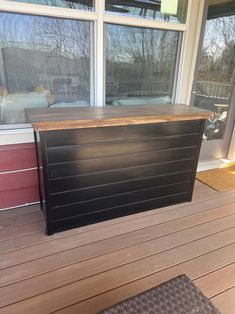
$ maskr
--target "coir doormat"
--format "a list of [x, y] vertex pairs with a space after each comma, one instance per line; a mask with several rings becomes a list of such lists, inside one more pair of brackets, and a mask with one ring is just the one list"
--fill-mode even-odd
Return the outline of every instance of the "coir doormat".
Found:
[[186, 275], [181, 275], [173, 279], [158, 286], [126, 300], [117, 304], [110, 308], [100, 313], [101, 314], [221, 314], [193, 283]]
[[196, 178], [200, 181], [204, 183], [214, 189], [221, 192], [227, 190], [231, 189], [235, 189], [235, 163], [233, 162], [234, 163], [230, 163], [222, 168], [205, 171], [197, 173], [197, 174]]

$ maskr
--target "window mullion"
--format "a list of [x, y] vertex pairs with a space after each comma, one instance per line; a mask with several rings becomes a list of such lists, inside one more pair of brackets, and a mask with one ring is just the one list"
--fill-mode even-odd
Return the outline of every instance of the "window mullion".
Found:
[[199, 44], [201, 26], [203, 17], [204, 3], [205, 0], [199, 1], [195, 1], [191, 0], [189, 1], [186, 28], [186, 32], [184, 32], [181, 52], [179, 68], [178, 83], [177, 87], [176, 100], [179, 104], [180, 103], [190, 104], [190, 99], [192, 86], [194, 75], [194, 70], [196, 62], [198, 44]]
[[95, 53], [94, 51], [95, 59], [95, 106], [100, 107], [100, 106], [104, 106], [104, 81], [105, 77], [104, 73], [105, 69], [104, 62], [105, 62], [104, 57], [104, 18], [105, 4], [105, 0], [97, 0], [96, 2], [96, 6], [97, 20], [95, 23]]
[[136, 17], [121, 16], [107, 13], [105, 13], [104, 18], [104, 22], [107, 23], [122, 25], [133, 26], [148, 28], [163, 29], [163, 30], [184, 31], [186, 30], [186, 24], [184, 24], [178, 23], [180, 24], [169, 22], [164, 22], [156, 20], [144, 19]]

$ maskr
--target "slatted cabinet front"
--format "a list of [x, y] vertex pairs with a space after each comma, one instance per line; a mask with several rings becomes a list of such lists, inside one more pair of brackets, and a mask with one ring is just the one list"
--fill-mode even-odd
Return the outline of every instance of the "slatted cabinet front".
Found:
[[43, 209], [47, 225], [47, 233], [51, 234], [57, 231], [93, 223], [156, 208], [191, 200], [204, 121], [199, 119], [191, 121], [181, 121], [152, 124], [129, 125], [125, 126], [49, 131], [42, 131], [37, 134], [38, 157], [40, 170], [41, 190]]

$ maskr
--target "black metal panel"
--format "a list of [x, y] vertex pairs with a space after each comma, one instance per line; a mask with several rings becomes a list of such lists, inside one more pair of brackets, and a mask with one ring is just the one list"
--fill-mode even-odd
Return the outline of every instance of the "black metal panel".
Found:
[[48, 162], [47, 163], [46, 145], [46, 133], [44, 132], [35, 132], [35, 137], [37, 145], [37, 156], [39, 169], [38, 173], [39, 173], [40, 186], [39, 190], [41, 199], [40, 201], [41, 205], [41, 209], [42, 209], [46, 224], [46, 231], [48, 235], [53, 234], [54, 230], [52, 226], [51, 210], [49, 194], [49, 184], [48, 171], [47, 173], [48, 167], [47, 168]]
[[148, 152], [167, 149], [171, 149], [175, 148], [196, 146], [198, 141], [198, 134], [186, 134], [188, 135], [171, 136], [149, 139], [118, 141], [94, 143], [95, 144], [87, 144], [68, 146], [64, 146], [53, 148], [47, 148], [48, 162], [50, 164], [79, 160], [99, 158], [107, 157], [112, 156], [118, 156], [128, 154]]
[[198, 163], [200, 152], [202, 140], [205, 126], [205, 120], [201, 120], [200, 127], [200, 132], [198, 138], [197, 148], [194, 160], [193, 170], [192, 179], [192, 183], [190, 189], [190, 200], [191, 202], [192, 198], [194, 187], [196, 175]]
[[147, 200], [142, 202], [138, 202], [102, 211], [96, 214], [93, 213], [82, 216], [74, 217], [75, 216], [69, 217], [69, 216], [65, 219], [55, 220], [53, 224], [53, 228], [55, 232], [72, 228], [83, 226], [88, 224], [92, 224], [106, 220], [137, 213], [175, 204], [189, 201], [188, 193], [180, 193], [175, 195], [167, 196], [162, 198]]
[[53, 131], [39, 132], [38, 153], [43, 200], [42, 200], [47, 226], [47, 233], [51, 234], [56, 231], [109, 219], [142, 211], [190, 200], [191, 198], [203, 128], [203, 122], [197, 121], [171, 122], [165, 123], [102, 128]]
[[134, 191], [118, 194], [114, 194], [110, 196], [89, 200], [69, 205], [63, 205], [64, 201], [59, 207], [52, 208], [52, 215], [53, 219], [65, 218], [68, 216], [72, 216], [85, 215], [92, 212], [95, 214], [98, 212], [111, 208], [128, 204], [135, 202], [139, 202], [151, 199], [155, 199], [173, 194], [184, 193], [188, 193], [188, 189], [191, 184], [192, 183], [188, 181], [164, 186], [156, 187]]
[[89, 200], [91, 199], [104, 197], [112, 195], [114, 190], [116, 194], [139, 190], [146, 188], [157, 187], [159, 186], [173, 184], [179, 182], [187, 181], [191, 180], [192, 176], [192, 171], [190, 170], [188, 171], [179, 172], [173, 173], [160, 175], [158, 176], [154, 176], [132, 180], [114, 182], [109, 184], [99, 185], [81, 189], [68, 190], [56, 193], [52, 193], [50, 196], [52, 204], [57, 204], [68, 203], [72, 199], [77, 202]]
[[58, 178], [98, 172], [125, 168], [150, 164], [170, 161], [174, 161], [183, 159], [194, 158], [196, 151], [196, 145], [195, 147], [171, 149], [167, 150], [157, 151], [123, 155], [101, 158], [90, 159], [73, 162], [61, 163], [57, 164], [49, 165], [48, 170], [49, 174], [49, 178], [53, 179]]
[[64, 185], [64, 191], [70, 183], [71, 184], [76, 185], [77, 189], [100, 185], [129, 180], [145, 178], [145, 177], [154, 176], [175, 172], [187, 170], [192, 170], [194, 163], [194, 159], [187, 159], [185, 160], [174, 161], [163, 163], [153, 164], [127, 168], [119, 169], [111, 171], [103, 172], [98, 172], [90, 174], [73, 177], [69, 177], [61, 179], [51, 180], [49, 182], [50, 189], [58, 189], [62, 190]]
[[196, 120], [192, 121], [170, 122], [155, 124], [131, 125], [125, 126], [109, 127], [97, 128], [81, 129], [57, 131], [52, 131], [48, 132], [47, 137], [47, 146], [52, 147], [93, 143], [117, 140], [140, 139], [158, 136], [158, 137], [165, 136], [185, 134], [196, 133], [200, 133], [200, 120]]
[[44, 184], [44, 183], [42, 171], [42, 163], [41, 152], [40, 141], [38, 137], [38, 135], [34, 130], [34, 137], [36, 153], [37, 161], [38, 182], [39, 192], [40, 202], [40, 206], [43, 213], [45, 215], [44, 211], [43, 210], [43, 199], [45, 203], [45, 199]]

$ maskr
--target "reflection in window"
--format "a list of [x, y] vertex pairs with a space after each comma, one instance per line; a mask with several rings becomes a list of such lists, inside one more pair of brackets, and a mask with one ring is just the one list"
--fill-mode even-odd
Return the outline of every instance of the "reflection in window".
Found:
[[52, 6], [56, 7], [60, 7], [73, 9], [86, 10], [93, 10], [94, 4], [94, 0], [13, 0], [11, 1], [26, 3], [35, 4]]
[[132, 27], [112, 25], [106, 25], [106, 104], [111, 105], [128, 105], [159, 104], [172, 103], [173, 99], [174, 81], [176, 65], [177, 52], [179, 37], [179, 32]]
[[82, 106], [89, 105], [90, 93], [90, 23], [82, 21], [34, 16], [8, 13], [0, 13], [0, 124], [12, 124], [25, 122], [24, 108], [45, 107]]
[[212, 111], [214, 113], [206, 124], [204, 138], [206, 140], [222, 139], [224, 134], [225, 128], [235, 76], [235, 14], [234, 10], [228, 11], [228, 1], [224, 3], [224, 10], [222, 4], [209, 6], [208, 15], [206, 23], [203, 43], [200, 60], [200, 64], [196, 87], [193, 96], [193, 104], [198, 107]]
[[130, 1], [122, 0], [106, 0], [106, 4], [105, 7], [106, 11], [112, 12], [120, 15], [124, 15], [133, 16], [169, 22], [185, 23], [187, 11], [188, 0], [170, 0], [172, 1], [164, 0], [128, 0]]

